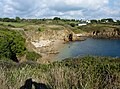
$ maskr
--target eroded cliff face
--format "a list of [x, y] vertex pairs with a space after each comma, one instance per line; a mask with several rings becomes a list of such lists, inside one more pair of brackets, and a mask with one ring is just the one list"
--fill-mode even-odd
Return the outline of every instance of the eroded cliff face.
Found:
[[47, 40], [58, 40], [71, 41], [80, 40], [79, 36], [78, 38], [77, 35], [75, 33], [70, 30], [63, 29], [61, 30], [45, 30], [41, 32], [37, 31], [25, 31], [25, 32], [27, 39], [27, 40], [34, 41]]
[[32, 41], [39, 40], [49, 40], [47, 39], [52, 40], [50, 39], [57, 40], [62, 40], [66, 39], [67, 41], [67, 36], [69, 36], [69, 34], [73, 34], [72, 35], [74, 34], [70, 31], [66, 30], [54, 31], [56, 30], [46, 30], [43, 32], [37, 32], [33, 35], [32, 36], [32, 40], [31, 38]]
[[98, 30], [89, 32], [88, 35], [92, 37], [101, 38], [120, 38], [120, 30], [117, 28], [106, 28], [108, 29]]

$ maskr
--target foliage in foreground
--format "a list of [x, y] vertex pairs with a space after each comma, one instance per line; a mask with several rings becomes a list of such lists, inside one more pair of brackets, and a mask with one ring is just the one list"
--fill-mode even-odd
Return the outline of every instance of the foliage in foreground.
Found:
[[19, 89], [24, 83], [27, 79], [32, 78], [35, 82], [44, 83], [47, 85], [48, 85], [52, 88], [50, 89], [119, 89], [120, 87], [120, 59], [109, 58], [91, 57], [88, 56], [88, 57], [72, 59], [67, 59], [63, 61], [59, 62], [55, 62], [50, 64], [44, 64], [30, 63], [14, 64], [10, 62], [0, 62], [0, 85], [1, 89]]
[[4, 30], [0, 30], [0, 59], [8, 58], [9, 59], [13, 59], [14, 60], [15, 59], [16, 60], [18, 56], [24, 55], [26, 50], [25, 45], [25, 40], [22, 36], [18, 31]]
[[19, 57], [21, 57], [25, 55], [26, 55], [26, 59], [29, 60], [33, 61], [37, 61], [37, 59], [41, 58], [41, 55], [38, 54], [34, 52], [31, 52], [27, 51], [27, 50], [25, 46], [25, 40], [19, 31], [15, 31], [11, 30], [3, 29], [4, 30], [0, 30], [0, 60], [3, 60], [8, 59], [6, 60], [10, 59], [14, 61], [18, 62]]

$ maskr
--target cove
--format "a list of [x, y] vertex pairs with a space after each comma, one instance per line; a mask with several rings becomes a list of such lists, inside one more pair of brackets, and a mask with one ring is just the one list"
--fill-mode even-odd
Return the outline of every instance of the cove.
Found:
[[66, 58], [76, 57], [89, 55], [94, 56], [98, 56], [113, 57], [119, 57], [120, 59], [120, 39], [100, 39], [88, 38], [87, 40], [83, 41], [70, 42], [66, 44], [65, 45], [60, 51], [59, 55], [58, 53], [55, 59], [60, 60], [62, 60]]

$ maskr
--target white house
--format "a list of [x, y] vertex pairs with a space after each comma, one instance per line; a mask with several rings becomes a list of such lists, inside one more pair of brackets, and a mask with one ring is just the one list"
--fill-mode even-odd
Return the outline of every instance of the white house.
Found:
[[89, 20], [85, 21], [88, 23], [91, 23], [91, 21]]
[[86, 23], [82, 23], [78, 24], [78, 26], [84, 26], [88, 24]]

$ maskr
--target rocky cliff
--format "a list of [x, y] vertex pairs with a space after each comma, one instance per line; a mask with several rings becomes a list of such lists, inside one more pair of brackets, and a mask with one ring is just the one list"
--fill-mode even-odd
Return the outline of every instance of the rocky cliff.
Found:
[[89, 32], [88, 33], [87, 35], [91, 36], [89, 37], [102, 38], [120, 38], [120, 29], [118, 28], [105, 28], [101, 30], [97, 30]]
[[[50, 39], [54, 40], [58, 40], [71, 41], [80, 40], [80, 39], [73, 31], [66, 29], [68, 28], [62, 27], [64, 28], [59, 27], [57, 27], [62, 29], [58, 30], [52, 30], [48, 29], [50, 28], [50, 26], [47, 28], [43, 30], [45, 31], [41, 31], [41, 32], [37, 30], [39, 28], [32, 28], [35, 30], [29, 31], [30, 30], [26, 31], [25, 32], [27, 39], [31, 40], [32, 41], [48, 40], [52, 40]], [[54, 29], [56, 28], [54, 27], [53, 27]], [[38, 27], [37, 25], [36, 27]]]

